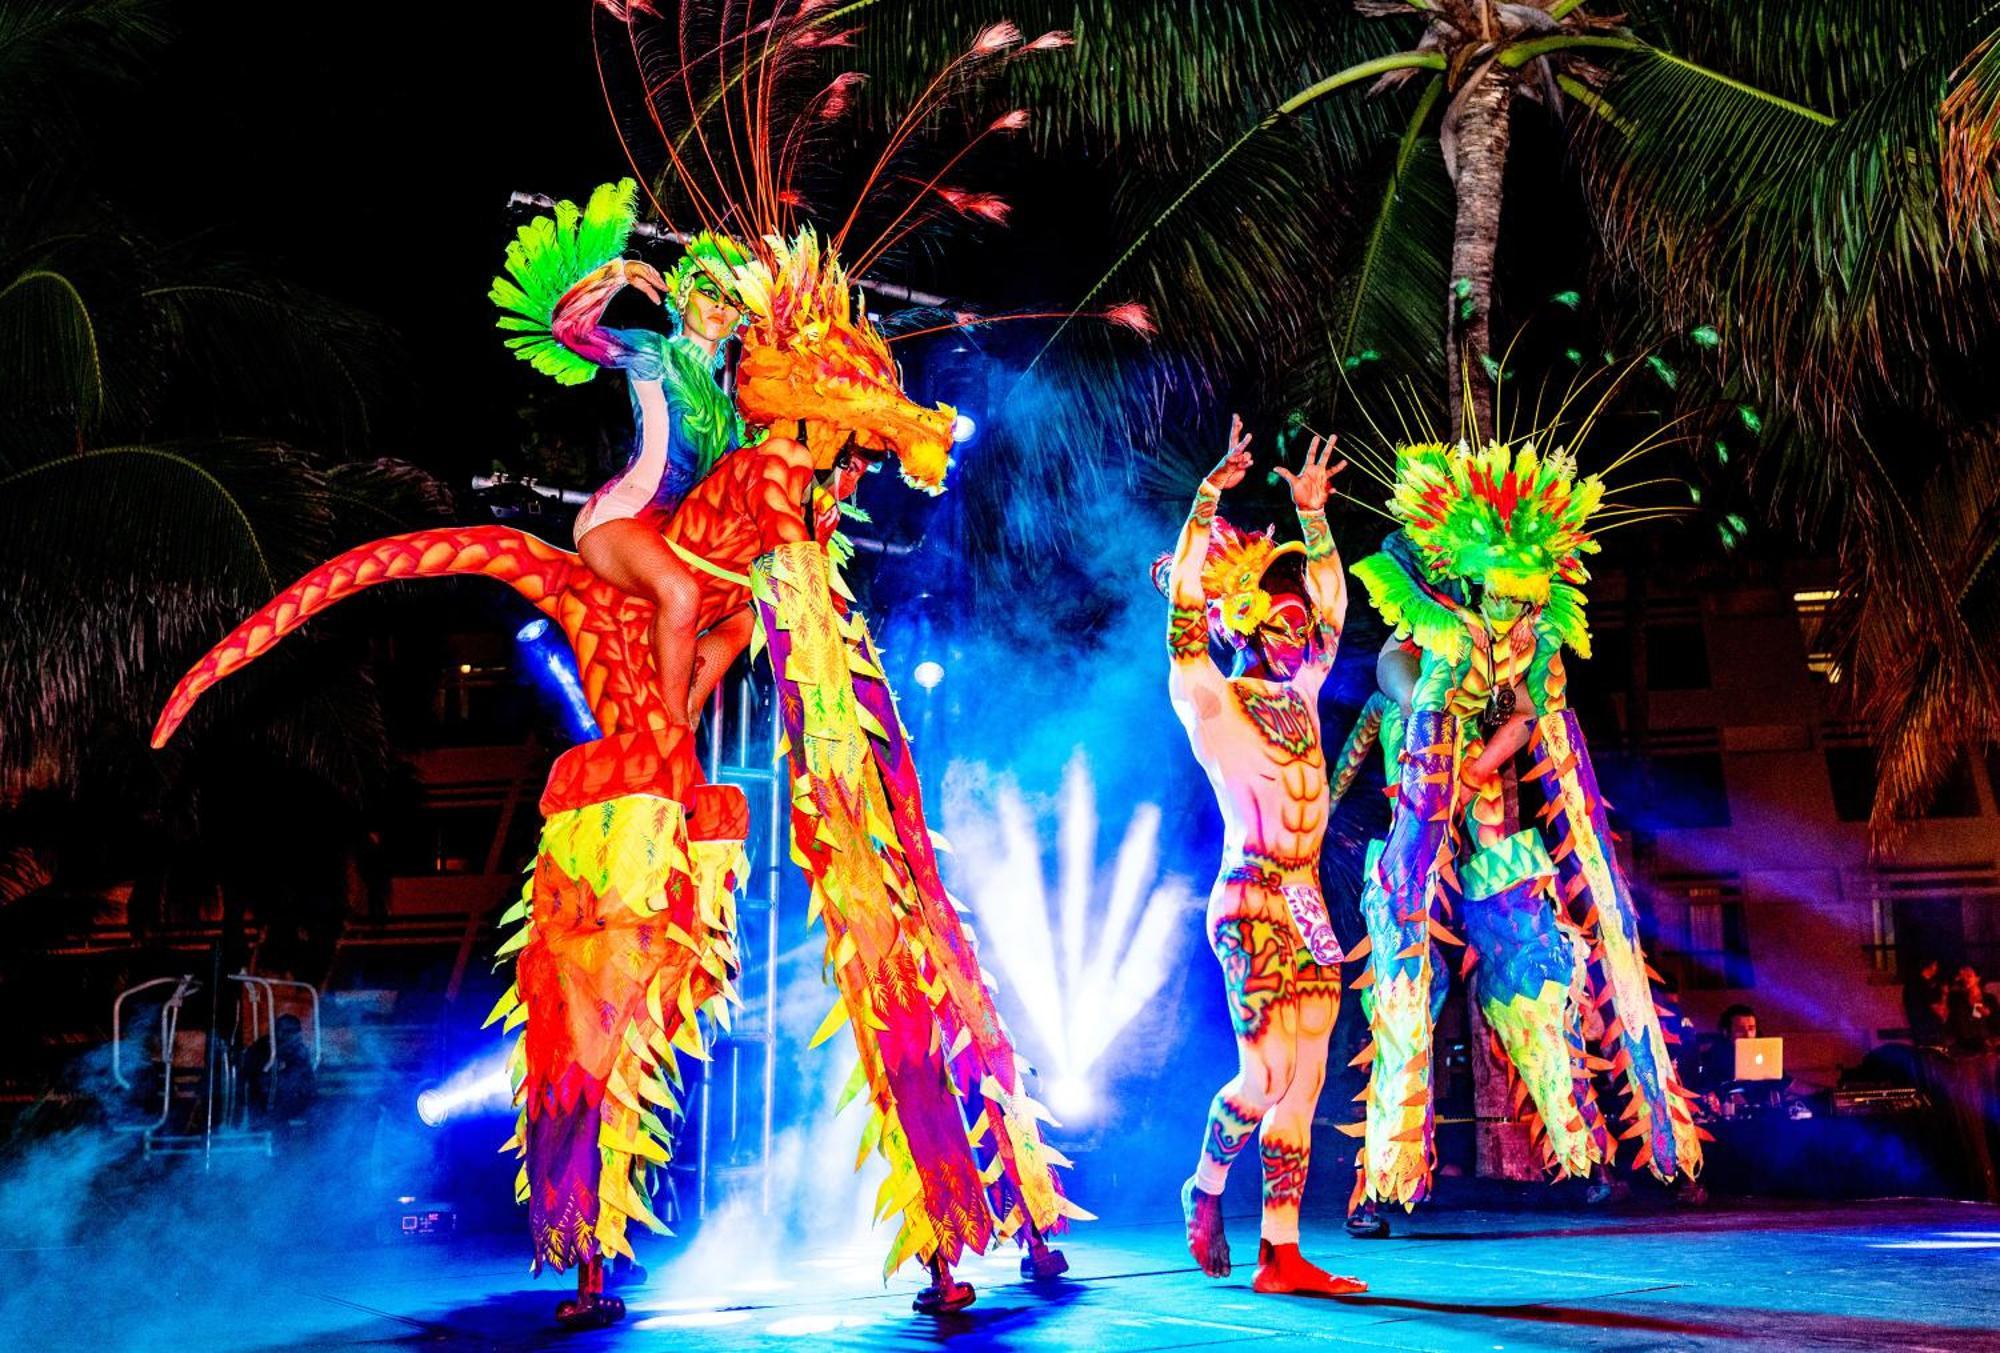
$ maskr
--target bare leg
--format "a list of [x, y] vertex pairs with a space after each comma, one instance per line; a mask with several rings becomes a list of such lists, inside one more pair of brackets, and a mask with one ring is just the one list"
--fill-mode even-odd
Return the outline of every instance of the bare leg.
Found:
[[1407, 719], [1410, 712], [1413, 692], [1420, 670], [1420, 661], [1417, 655], [1410, 652], [1392, 634], [1378, 654], [1376, 671], [1379, 689], [1387, 696], [1397, 701]]
[[1212, 1099], [1196, 1173], [1183, 1186], [1182, 1201], [1189, 1251], [1210, 1277], [1227, 1277], [1233, 1268], [1221, 1213], [1221, 1198], [1231, 1164], [1293, 1081], [1297, 1011], [1289, 996], [1294, 947], [1288, 915], [1272, 919], [1225, 913], [1210, 919], [1210, 943], [1222, 966], [1239, 1056], [1239, 1072]]
[[1252, 1287], [1258, 1292], [1333, 1295], [1366, 1291], [1366, 1284], [1355, 1279], [1331, 1275], [1305, 1260], [1299, 1250], [1299, 1212], [1310, 1161], [1312, 1120], [1325, 1079], [1330, 1035], [1338, 1014], [1340, 970], [1302, 962], [1296, 1000], [1295, 1071], [1286, 1090], [1264, 1119], [1259, 1133], [1263, 1169], [1263, 1209], [1258, 1268]]
[[1482, 784], [1499, 772], [1529, 741], [1535, 725], [1535, 715], [1526, 705], [1526, 700], [1517, 694], [1519, 711], [1495, 731], [1478, 757], [1468, 765], [1464, 778], [1474, 785]]
[[688, 567], [670, 549], [655, 528], [633, 518], [605, 522], [592, 528], [578, 543], [579, 553], [592, 572], [654, 606], [653, 660], [667, 724], [688, 726], [699, 607], [699, 584]]
[[690, 722], [698, 721], [701, 711], [728, 668], [747, 646], [753, 627], [752, 615], [746, 609], [729, 616], [702, 634], [695, 644], [689, 710]]

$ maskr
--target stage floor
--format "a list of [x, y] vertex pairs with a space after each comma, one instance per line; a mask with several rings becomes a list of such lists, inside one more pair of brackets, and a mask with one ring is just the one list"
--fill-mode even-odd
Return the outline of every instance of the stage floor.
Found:
[[[1372, 1283], [1369, 1295], [1333, 1301], [1261, 1297], [1249, 1290], [1250, 1267], [1213, 1282], [1191, 1267], [1175, 1226], [1087, 1226], [1067, 1240], [1070, 1278], [1043, 1290], [1020, 1282], [1011, 1251], [963, 1267], [981, 1293], [971, 1310], [942, 1320], [911, 1314], [914, 1277], [880, 1285], [877, 1249], [808, 1255], [776, 1273], [761, 1254], [696, 1255], [625, 1294], [631, 1313], [608, 1331], [560, 1336], [547, 1319], [565, 1284], [551, 1276], [531, 1280], [519, 1255], [473, 1240], [315, 1255], [303, 1248], [278, 1257], [253, 1281], [241, 1270], [212, 1284], [188, 1269], [157, 1290], [123, 1290], [93, 1280], [87, 1245], [79, 1254], [71, 1300], [46, 1316], [44, 1347], [274, 1349], [353, 1347], [639, 1349], [931, 1348], [1086, 1349], [1099, 1353], [1171, 1348], [1666, 1349], [1745, 1347], [2000, 1349], [2000, 1208], [1928, 1201], [1675, 1212], [1437, 1211], [1400, 1221], [1394, 1239], [1358, 1243], [1325, 1223], [1307, 1229], [1307, 1253]], [[1238, 1255], [1254, 1255], [1254, 1223], [1233, 1220]]]

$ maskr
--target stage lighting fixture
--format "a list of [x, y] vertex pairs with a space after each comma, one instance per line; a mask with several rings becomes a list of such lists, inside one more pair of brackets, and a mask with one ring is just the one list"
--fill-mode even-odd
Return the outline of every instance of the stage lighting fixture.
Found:
[[546, 617], [538, 617], [525, 623], [517, 630], [516, 639], [521, 651], [522, 670], [527, 679], [553, 701], [567, 730], [578, 741], [592, 740], [601, 734], [581, 686], [573, 654]]
[[1099, 883], [1095, 789], [1086, 757], [1079, 751], [1067, 767], [1056, 806], [1058, 875], [1054, 889], [1044, 879], [1045, 844], [1033, 810], [1018, 786], [1003, 780], [994, 798], [990, 819], [950, 825], [983, 943], [1025, 1009], [1034, 1060], [1047, 1069], [1046, 1102], [1060, 1120], [1085, 1118], [1098, 1103], [1093, 1073], [1122, 1031], [1144, 1012], [1165, 984], [1188, 914], [1200, 906], [1186, 879], [1158, 874], [1161, 810], [1154, 804], [1138, 804], [1119, 844], [1108, 878]]
[[506, 1068], [506, 1050], [486, 1054], [462, 1067], [440, 1084], [427, 1087], [416, 1096], [416, 1111], [421, 1121], [434, 1129], [457, 1117], [479, 1114], [497, 1114], [512, 1107], [512, 1084]]
[[954, 418], [951, 429], [951, 436], [954, 443], [963, 444], [970, 442], [977, 435], [978, 427], [976, 419], [969, 414], [960, 413]]
[[941, 683], [945, 674], [943, 666], [935, 661], [928, 660], [917, 663], [913, 671], [913, 677], [917, 685], [926, 690], [934, 689]]

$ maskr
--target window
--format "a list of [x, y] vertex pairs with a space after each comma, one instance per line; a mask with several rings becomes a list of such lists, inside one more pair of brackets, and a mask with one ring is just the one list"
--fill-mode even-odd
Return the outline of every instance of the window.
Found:
[[1829, 607], [1841, 595], [1838, 588], [1814, 588], [1794, 592], [1792, 598], [1798, 618], [1806, 652], [1808, 670], [1831, 684], [1841, 682], [1843, 671], [1833, 652], [1826, 646], [1823, 636], [1824, 624]]
[[1969, 961], [1983, 973], [2000, 972], [2000, 871], [1979, 867], [1879, 867], [1857, 883], [1871, 901], [1872, 932], [1868, 946], [1872, 968], [1882, 981], [1908, 980], [1926, 960], [1937, 959], [1949, 965]]
[[[1708, 689], [1712, 683], [1705, 633], [1698, 611], [1692, 603], [1663, 600], [1652, 606], [1644, 627], [1646, 646], [1645, 688], [1655, 691], [1696, 690]], [[1617, 623], [1605, 623], [1593, 634], [1594, 665], [1600, 669], [1604, 681], [1614, 689], [1624, 689], [1631, 683], [1633, 658], [1630, 627]]]
[[1659, 957], [1681, 968], [1683, 990], [1747, 989], [1755, 984], [1741, 884], [1734, 875], [1664, 877], [1655, 881], [1653, 895]]

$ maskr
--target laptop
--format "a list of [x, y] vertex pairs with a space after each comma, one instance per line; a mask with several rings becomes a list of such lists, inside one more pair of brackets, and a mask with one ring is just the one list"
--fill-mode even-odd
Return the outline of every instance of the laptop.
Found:
[[1734, 1080], [1739, 1082], [1784, 1080], [1783, 1063], [1783, 1039], [1778, 1037], [1734, 1039]]

